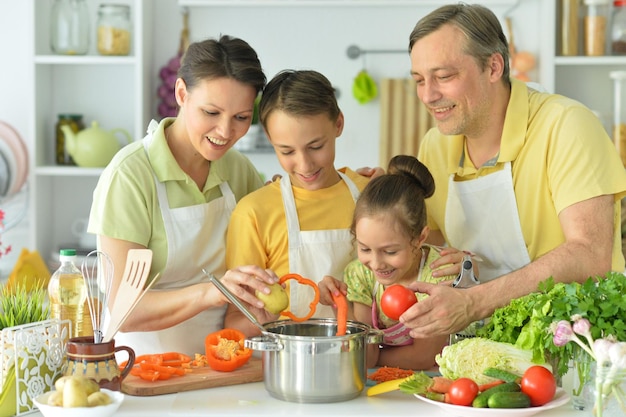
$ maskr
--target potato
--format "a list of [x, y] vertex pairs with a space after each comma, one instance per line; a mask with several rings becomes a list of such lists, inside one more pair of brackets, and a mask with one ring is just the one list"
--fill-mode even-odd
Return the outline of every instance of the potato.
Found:
[[89, 407], [93, 407], [103, 405], [107, 405], [112, 403], [112, 399], [109, 396], [109, 395], [101, 391], [100, 391], [92, 393], [88, 397], [88, 405]]
[[62, 391], [53, 391], [49, 397], [48, 398], [47, 404], [53, 406], [57, 406], [62, 407], [63, 405], [63, 396]]
[[85, 390], [87, 396], [91, 395], [92, 393], [99, 392], [100, 388], [97, 382], [90, 378], [82, 377], [77, 377], [81, 379], [81, 384]]
[[80, 378], [70, 378], [65, 381], [63, 388], [63, 408], [82, 407], [88, 407], [88, 397], [85, 390], [85, 386], [81, 382]]
[[65, 382], [72, 376], [61, 376], [55, 383], [55, 387], [58, 392], [62, 392]]

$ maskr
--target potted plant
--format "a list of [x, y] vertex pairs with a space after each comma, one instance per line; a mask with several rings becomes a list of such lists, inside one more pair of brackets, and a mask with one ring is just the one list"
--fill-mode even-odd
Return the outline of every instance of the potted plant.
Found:
[[41, 285], [29, 290], [23, 285], [5, 285], [0, 292], [0, 417], [18, 415], [31, 411], [34, 407], [32, 399], [41, 394], [52, 389], [55, 381], [61, 372], [61, 367], [64, 356], [65, 337], [62, 322], [49, 319], [50, 312], [46, 300], [46, 291]]

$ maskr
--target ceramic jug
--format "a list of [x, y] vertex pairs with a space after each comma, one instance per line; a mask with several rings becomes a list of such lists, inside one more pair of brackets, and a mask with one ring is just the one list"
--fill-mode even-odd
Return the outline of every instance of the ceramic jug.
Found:
[[131, 141], [130, 135], [126, 130], [119, 128], [108, 131], [100, 128], [98, 122], [93, 121], [91, 127], [75, 133], [69, 126], [62, 126], [61, 128], [65, 136], [67, 150], [79, 167], [105, 167], [111, 160], [115, 154], [122, 146], [116, 134], [121, 132], [126, 140], [126, 144]]
[[[127, 376], [134, 365], [135, 355], [133, 348], [122, 346], [115, 347], [114, 340], [95, 344], [93, 336], [71, 338], [66, 344], [66, 354], [64, 363], [62, 369], [62, 375], [67, 376], [78, 375], [87, 377], [96, 381], [101, 388], [117, 391], [121, 391], [121, 386], [123, 379]], [[121, 351], [125, 351], [128, 355], [128, 359], [125, 366], [121, 371], [116, 359], [115, 354]]]

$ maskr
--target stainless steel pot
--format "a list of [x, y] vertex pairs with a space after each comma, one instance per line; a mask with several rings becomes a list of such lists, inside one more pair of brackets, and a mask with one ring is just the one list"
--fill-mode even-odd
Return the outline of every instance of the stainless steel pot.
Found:
[[337, 325], [336, 319], [311, 319], [304, 322], [297, 322], [290, 320], [280, 320], [262, 325], [269, 334], [245, 340], [245, 346], [262, 352], [262, 359], [265, 388], [271, 396], [286, 401], [304, 403], [326, 403], [350, 400], [358, 396], [364, 388], [366, 380], [366, 345], [382, 343], [383, 332], [360, 322], [348, 321], [346, 336], [335, 336]]

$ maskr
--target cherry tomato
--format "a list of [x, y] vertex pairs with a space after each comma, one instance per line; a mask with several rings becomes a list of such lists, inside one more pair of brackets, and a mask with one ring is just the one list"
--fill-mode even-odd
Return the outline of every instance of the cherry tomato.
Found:
[[470, 406], [478, 394], [479, 392], [479, 388], [476, 382], [468, 378], [457, 378], [451, 385], [448, 392], [450, 403], [457, 405], [466, 406]]
[[532, 407], [533, 406], [541, 406], [551, 401], [554, 397], [556, 390], [556, 381], [554, 375], [544, 366], [530, 366], [523, 374], [521, 382], [521, 390], [530, 397]]
[[385, 289], [381, 299], [381, 308], [385, 315], [394, 320], [398, 320], [401, 315], [410, 307], [417, 302], [417, 299], [414, 292], [407, 288], [398, 284], [394, 284]]

